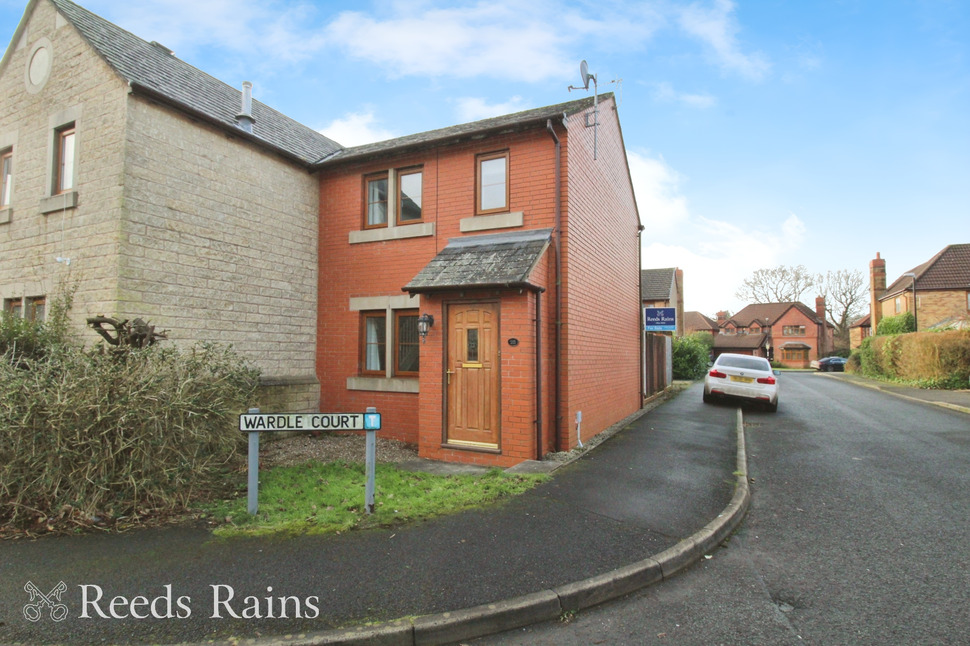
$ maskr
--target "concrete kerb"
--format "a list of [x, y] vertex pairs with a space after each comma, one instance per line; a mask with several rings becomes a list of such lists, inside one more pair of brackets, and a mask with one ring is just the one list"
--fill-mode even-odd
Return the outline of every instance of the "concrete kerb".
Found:
[[742, 410], [738, 409], [736, 418], [737, 454], [736, 489], [731, 501], [717, 517], [696, 533], [653, 557], [577, 582], [497, 602], [459, 610], [394, 621], [373, 626], [328, 631], [315, 634], [244, 641], [255, 646], [428, 646], [452, 643], [518, 628], [559, 618], [566, 612], [578, 611], [616, 599], [671, 577], [712, 552], [735, 531], [743, 519], [750, 503]]

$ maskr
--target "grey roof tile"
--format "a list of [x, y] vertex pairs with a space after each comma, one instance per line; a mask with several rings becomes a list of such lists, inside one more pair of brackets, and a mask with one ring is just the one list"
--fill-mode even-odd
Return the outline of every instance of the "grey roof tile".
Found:
[[[151, 44], [68, 0], [50, 0], [57, 9], [122, 78], [137, 91], [145, 91], [171, 103], [239, 133], [236, 116], [241, 111], [241, 92], [179, 59], [158, 44]], [[340, 150], [341, 145], [254, 99], [252, 111], [255, 121], [253, 132], [254, 138], [309, 165]]]
[[465, 288], [508, 287], [537, 288], [529, 280], [531, 273], [549, 245], [551, 238], [551, 228], [516, 232], [471, 236], [452, 239], [402, 290], [412, 293], [418, 293]]
[[641, 300], [648, 300], [652, 301], [661, 300], [672, 300], [674, 289], [676, 268], [664, 268], [660, 269], [647, 269], [641, 270]]

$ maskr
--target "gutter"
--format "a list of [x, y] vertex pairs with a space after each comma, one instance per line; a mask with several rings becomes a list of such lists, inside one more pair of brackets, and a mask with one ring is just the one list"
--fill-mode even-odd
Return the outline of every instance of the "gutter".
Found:
[[561, 169], [561, 143], [555, 131], [551, 119], [547, 119], [546, 127], [555, 144], [555, 217], [553, 235], [556, 259], [555, 274], [556, 293], [555, 308], [555, 313], [554, 388], [553, 422], [554, 438], [554, 451], [558, 452], [562, 450], [561, 430], [562, 422], [561, 408], [562, 390], [561, 370], [562, 362], [562, 289], [561, 218], [562, 214], [561, 191], [562, 186]]

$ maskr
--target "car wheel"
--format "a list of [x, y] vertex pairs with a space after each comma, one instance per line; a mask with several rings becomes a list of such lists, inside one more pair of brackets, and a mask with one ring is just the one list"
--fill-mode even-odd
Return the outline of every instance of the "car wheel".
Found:
[[766, 410], [769, 412], [774, 413], [777, 411], [778, 405], [777, 401], [775, 402], [766, 404]]
[[706, 390], [703, 394], [703, 402], [706, 403], [712, 403], [713, 401], [713, 396], [709, 393]]

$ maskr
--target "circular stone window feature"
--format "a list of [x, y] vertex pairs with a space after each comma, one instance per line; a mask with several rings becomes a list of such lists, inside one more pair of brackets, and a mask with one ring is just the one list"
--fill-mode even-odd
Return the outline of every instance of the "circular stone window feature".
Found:
[[25, 82], [28, 93], [38, 93], [45, 85], [50, 76], [53, 56], [51, 42], [46, 38], [40, 38], [31, 48], [27, 57], [27, 63], [25, 71]]

